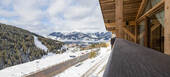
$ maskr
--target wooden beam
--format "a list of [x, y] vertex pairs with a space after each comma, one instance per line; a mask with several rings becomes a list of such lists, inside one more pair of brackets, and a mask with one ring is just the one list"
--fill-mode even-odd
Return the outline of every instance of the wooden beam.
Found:
[[145, 7], [147, 4], [148, 0], [142, 0], [142, 2], [138, 11], [136, 18], [136, 21], [139, 17], [140, 15], [141, 17], [142, 12], [143, 12]]
[[160, 26], [161, 26], [161, 24], [157, 24], [157, 25], [151, 27], [151, 32], [152, 32], [157, 28]]
[[126, 5], [130, 4], [134, 4], [141, 3], [141, 0], [124, 0], [124, 3], [125, 5], [128, 4]]
[[127, 28], [123, 27], [124, 32], [130, 36], [134, 41], [135, 39], [135, 35], [128, 30]]
[[129, 21], [129, 25], [132, 26], [132, 25], [135, 26], [136, 24], [136, 22], [134, 21]]
[[123, 32], [122, 28], [124, 24], [123, 21], [123, 0], [115, 0], [115, 4], [116, 2], [115, 6], [116, 4], [115, 15], [116, 27], [117, 25], [116, 30], [116, 36], [120, 38], [124, 37], [123, 36]]
[[147, 17], [148, 17], [161, 11], [164, 7], [165, 0], [163, 0], [158, 3], [152, 8], [139, 18], [137, 19], [137, 23], [141, 22], [141, 21]]
[[115, 1], [112, 0], [107, 0], [109, 1], [103, 0], [99, 0], [100, 2], [100, 4], [111, 3]]
[[110, 32], [115, 31], [116, 27], [115, 23], [113, 22], [111, 23], [105, 23], [105, 26], [108, 32], [109, 30]]
[[113, 23], [105, 23], [106, 27], [116, 27], [116, 26], [115, 22], [111, 22]]
[[170, 55], [170, 0], [165, 0], [165, 22], [164, 35], [164, 52], [169, 55]]
[[107, 31], [111, 32], [115, 32], [115, 27], [114, 29], [112, 28], [108, 28]]
[[116, 34], [115, 31], [115, 30], [110, 31], [113, 33], [111, 34]]
[[116, 30], [116, 28], [114, 27], [106, 27], [107, 30], [113, 32], [111, 31]]

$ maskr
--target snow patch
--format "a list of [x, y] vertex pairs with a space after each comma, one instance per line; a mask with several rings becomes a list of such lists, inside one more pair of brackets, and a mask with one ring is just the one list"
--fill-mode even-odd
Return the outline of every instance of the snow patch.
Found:
[[38, 40], [38, 37], [34, 36], [34, 42], [37, 47], [46, 51], [49, 49], [44, 45], [43, 46], [42, 42]]

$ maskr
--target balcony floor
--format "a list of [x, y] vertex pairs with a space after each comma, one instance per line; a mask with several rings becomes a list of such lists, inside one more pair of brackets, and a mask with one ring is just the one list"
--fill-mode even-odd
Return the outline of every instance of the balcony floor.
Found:
[[164, 54], [159, 52], [152, 49], [147, 48], [133, 43], [126, 40], [120, 39], [116, 39], [114, 46], [112, 50], [112, 52], [104, 74], [104, 77], [170, 77], [170, 56]]

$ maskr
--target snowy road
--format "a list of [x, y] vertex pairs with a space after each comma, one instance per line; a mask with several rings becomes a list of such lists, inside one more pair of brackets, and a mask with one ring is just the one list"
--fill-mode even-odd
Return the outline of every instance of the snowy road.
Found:
[[99, 62], [95, 64], [92, 68], [87, 71], [82, 77], [102, 77], [103, 71], [104, 73], [105, 66], [107, 62], [108, 56], [103, 57], [105, 58], [101, 58], [101, 60], [99, 60]]
[[[98, 75], [99, 75], [100, 71], [104, 71], [102, 69], [99, 69], [99, 70], [96, 69], [100, 66], [103, 68], [105, 67], [101, 64], [104, 63], [105, 60], [107, 59], [106, 57], [105, 58], [102, 58], [102, 60], [99, 61], [99, 62], [94, 65], [92, 68], [90, 68], [82, 77], [98, 77]], [[97, 73], [96, 71], [98, 71]], [[96, 73], [95, 72], [96, 72]]]
[[76, 65], [71, 67], [60, 74], [59, 74], [54, 77], [102, 77], [105, 67], [106, 64], [110, 55], [110, 49], [108, 48], [101, 48], [100, 53], [96, 58], [88, 59], [80, 63], [76, 64]]

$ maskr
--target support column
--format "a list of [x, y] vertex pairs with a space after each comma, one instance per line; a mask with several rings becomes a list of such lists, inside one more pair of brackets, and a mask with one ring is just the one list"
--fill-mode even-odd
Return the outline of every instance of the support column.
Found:
[[170, 0], [165, 0], [165, 24], [164, 31], [165, 29], [164, 34], [164, 52], [169, 55], [170, 55], [170, 7], [169, 3], [170, 5]]
[[149, 18], [146, 17], [145, 20], [145, 29], [144, 40], [144, 44], [145, 46], [150, 48], [150, 26], [149, 22], [150, 22]]
[[116, 31], [117, 37], [122, 38], [123, 36], [123, 29], [122, 29], [124, 24], [123, 23], [123, 0], [115, 0], [116, 9], [115, 10], [115, 15], [116, 27]]
[[137, 39], [138, 41], [138, 26], [136, 22], [135, 24], [135, 43], [138, 43]]

